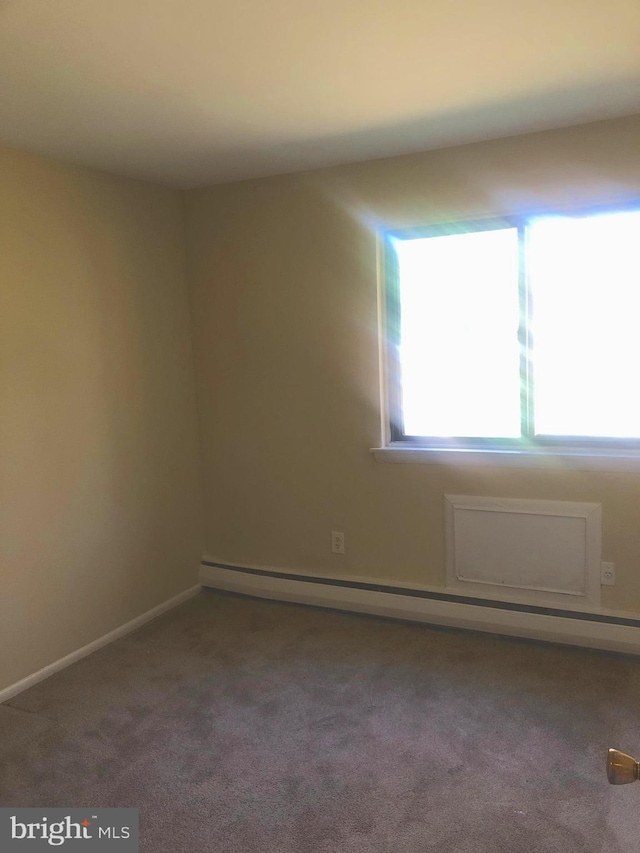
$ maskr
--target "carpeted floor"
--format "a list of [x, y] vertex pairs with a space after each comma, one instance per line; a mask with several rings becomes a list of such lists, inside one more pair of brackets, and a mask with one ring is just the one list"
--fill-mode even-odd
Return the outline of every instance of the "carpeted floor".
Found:
[[288, 605], [208, 592], [0, 706], [0, 806], [140, 807], [141, 850], [150, 853], [421, 853], [444, 850], [459, 853], [626, 853], [640, 850], [640, 785], [609, 787], [605, 773], [605, 751], [610, 745], [640, 754], [640, 660]]

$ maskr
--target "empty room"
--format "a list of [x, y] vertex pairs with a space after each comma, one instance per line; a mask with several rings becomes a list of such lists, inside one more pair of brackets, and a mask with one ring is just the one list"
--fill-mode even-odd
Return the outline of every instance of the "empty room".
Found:
[[640, 713], [640, 6], [635, 0], [534, 2], [417, 0], [225, 2], [221, 0], [0, 0], [0, 851], [95, 850], [150, 853], [625, 853], [640, 850], [640, 784]]

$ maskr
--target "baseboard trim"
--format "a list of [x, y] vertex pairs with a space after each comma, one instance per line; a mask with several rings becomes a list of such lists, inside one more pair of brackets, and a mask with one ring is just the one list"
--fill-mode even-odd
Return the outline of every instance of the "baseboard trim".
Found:
[[367, 581], [325, 577], [253, 566], [244, 566], [204, 559], [201, 566], [200, 579], [203, 586], [265, 598], [382, 616], [411, 621], [630, 654], [640, 655], [640, 620], [606, 611], [595, 612], [513, 604], [503, 600], [481, 599], [422, 588], [398, 587]]
[[185, 602], [199, 593], [202, 588], [201, 583], [193, 586], [99, 638], [13, 684], [0, 691], [0, 704], [5, 702], [45, 679], [116, 640], [134, 631], [159, 616]]

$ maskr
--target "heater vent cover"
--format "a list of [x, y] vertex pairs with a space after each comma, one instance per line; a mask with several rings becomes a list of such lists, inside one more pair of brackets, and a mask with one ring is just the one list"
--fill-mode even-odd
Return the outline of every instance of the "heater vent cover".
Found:
[[590, 503], [451, 495], [445, 495], [445, 507], [447, 554], [447, 586], [452, 589], [524, 603], [547, 603], [553, 605], [600, 607], [601, 504]]

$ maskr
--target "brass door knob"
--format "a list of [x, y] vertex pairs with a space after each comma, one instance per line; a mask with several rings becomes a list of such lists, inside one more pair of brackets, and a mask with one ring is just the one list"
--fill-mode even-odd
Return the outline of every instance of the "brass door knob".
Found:
[[640, 777], [640, 763], [632, 757], [615, 749], [609, 749], [607, 759], [607, 775], [609, 783], [615, 785], [619, 785], [631, 783], [637, 781]]

